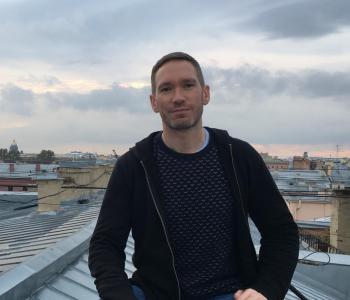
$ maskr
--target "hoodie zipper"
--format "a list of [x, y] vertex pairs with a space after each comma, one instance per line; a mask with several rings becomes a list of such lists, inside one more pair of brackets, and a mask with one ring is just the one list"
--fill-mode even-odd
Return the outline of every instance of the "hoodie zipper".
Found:
[[241, 207], [248, 229], [250, 228], [249, 225], [248, 220], [245, 209], [243, 204], [243, 200], [241, 191], [240, 186], [238, 179], [237, 173], [234, 161], [232, 146], [232, 144], [229, 144], [230, 149], [231, 163], [233, 168], [235, 179], [235, 180], [237, 184], [239, 195]]
[[175, 276], [177, 284], [178, 290], [178, 299], [181, 300], [181, 294], [179, 281], [177, 273], [175, 267], [175, 260], [173, 251], [170, 244], [169, 239], [167, 235], [165, 224], [158, 207], [156, 201], [155, 202], [155, 197], [150, 184], [148, 173], [143, 161], [140, 161], [141, 164], [144, 170], [145, 175], [148, 187], [154, 204], [158, 215], [161, 221], [161, 222], [164, 232], [166, 239], [166, 241], [170, 250], [172, 258], [172, 263], [173, 269]]

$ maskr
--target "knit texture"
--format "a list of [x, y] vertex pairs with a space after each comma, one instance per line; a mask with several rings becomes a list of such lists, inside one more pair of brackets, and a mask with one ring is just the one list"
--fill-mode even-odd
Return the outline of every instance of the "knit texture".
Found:
[[234, 243], [235, 239], [234, 222], [234, 203], [232, 193], [219, 160], [218, 151], [211, 138], [207, 147], [195, 154], [185, 154], [177, 153], [166, 146], [159, 135], [155, 138], [154, 146], [161, 187], [162, 198], [164, 202], [167, 230], [175, 258], [175, 267], [179, 278], [182, 294], [185, 299], [204, 299], [209, 296], [213, 296], [236, 291], [238, 283], [234, 256]]

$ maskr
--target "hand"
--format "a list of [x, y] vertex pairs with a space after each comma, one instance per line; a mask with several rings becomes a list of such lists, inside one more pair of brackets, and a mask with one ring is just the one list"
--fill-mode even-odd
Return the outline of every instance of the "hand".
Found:
[[237, 300], [267, 300], [267, 298], [265, 297], [260, 293], [253, 289], [248, 289], [244, 290], [238, 290], [234, 295], [234, 299]]

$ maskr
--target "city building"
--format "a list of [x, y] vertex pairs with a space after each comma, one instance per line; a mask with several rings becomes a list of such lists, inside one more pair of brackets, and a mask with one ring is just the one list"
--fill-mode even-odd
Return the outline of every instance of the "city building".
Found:
[[0, 191], [36, 191], [36, 183], [37, 179], [44, 178], [57, 178], [57, 170], [60, 165], [52, 164], [36, 164], [14, 163], [0, 163]]
[[293, 158], [292, 167], [293, 169], [304, 170], [308, 170], [310, 169], [310, 165], [311, 163], [309, 158], [308, 157], [308, 153], [306, 152], [305, 151], [303, 156], [294, 156]]
[[284, 160], [279, 158], [276, 156], [271, 156], [267, 153], [260, 153], [265, 163], [269, 170], [284, 170], [289, 169], [289, 166], [290, 164], [288, 160]]

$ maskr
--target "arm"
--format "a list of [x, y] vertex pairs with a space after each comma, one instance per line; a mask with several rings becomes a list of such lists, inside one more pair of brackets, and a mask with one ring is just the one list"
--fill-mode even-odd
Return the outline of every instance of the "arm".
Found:
[[117, 162], [109, 181], [97, 223], [90, 242], [89, 253], [89, 266], [92, 276], [96, 278], [95, 283], [100, 297], [104, 300], [135, 300], [127, 275], [124, 271], [125, 261], [125, 255], [124, 251], [131, 226], [130, 215], [131, 190], [130, 184], [127, 180], [126, 168], [123, 165], [123, 158], [119, 158]]
[[298, 230], [293, 218], [270, 173], [261, 157], [254, 149], [250, 147], [252, 157], [250, 161], [248, 199], [248, 210], [251, 217], [261, 234], [261, 245], [258, 264], [258, 277], [257, 281], [251, 288], [262, 294], [269, 300], [279, 299], [283, 299], [289, 287], [296, 265], [298, 257], [299, 245]]

